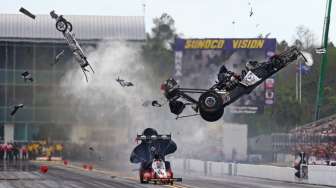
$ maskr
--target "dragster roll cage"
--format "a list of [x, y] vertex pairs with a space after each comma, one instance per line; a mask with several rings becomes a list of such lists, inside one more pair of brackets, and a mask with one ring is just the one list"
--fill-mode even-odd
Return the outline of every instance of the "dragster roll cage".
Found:
[[[212, 89], [201, 89], [183, 88], [176, 88], [171, 91], [167, 91], [170, 93], [167, 95], [173, 95], [171, 96], [172, 97], [168, 96], [169, 101], [174, 101], [181, 97], [182, 98], [194, 104], [198, 104], [198, 100], [197, 100], [190, 96], [185, 93], [194, 94], [201, 94], [211, 90]], [[188, 103], [185, 104], [188, 105]]]

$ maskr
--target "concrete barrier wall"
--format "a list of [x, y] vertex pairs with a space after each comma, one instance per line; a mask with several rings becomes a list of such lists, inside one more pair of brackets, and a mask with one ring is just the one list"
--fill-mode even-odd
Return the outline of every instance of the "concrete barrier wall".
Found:
[[183, 172], [186, 167], [185, 166], [184, 161], [188, 160], [186, 159], [179, 159], [173, 158], [171, 159], [167, 159], [169, 162], [170, 160], [171, 166], [174, 171]]
[[297, 179], [293, 174], [297, 171], [293, 168], [289, 167], [280, 167], [268, 165], [237, 164], [220, 162], [215, 162], [205, 161], [190, 159], [170, 159], [173, 169], [177, 172], [187, 174], [194, 174], [210, 176], [215, 177], [220, 177], [226, 175], [234, 175], [268, 179], [291, 182], [296, 182], [323, 185], [336, 186], [336, 166], [308, 165], [308, 179], [302, 180]]
[[207, 169], [206, 171], [205, 166], [207, 162], [205, 161], [190, 159], [187, 163], [187, 171], [191, 173], [203, 174], [207, 174]]
[[185, 159], [171, 158], [166, 159], [170, 162], [174, 171], [181, 173], [195, 174], [213, 176], [219, 176], [228, 175], [230, 172], [230, 165], [233, 166], [229, 163], [217, 162], [208, 161], [204, 161], [192, 159]]
[[229, 173], [229, 163], [215, 162], [208, 162], [207, 166], [208, 168], [208, 174], [212, 176], [219, 176], [228, 175]]
[[308, 168], [308, 179], [309, 183], [316, 184], [334, 186], [336, 186], [336, 168], [335, 166], [331, 166], [313, 165], [309, 165]]
[[246, 176], [253, 177], [270, 179], [277, 180], [294, 182], [295, 180], [295, 175], [294, 177], [295, 170], [294, 168], [286, 167], [279, 167], [267, 165], [261, 165], [241, 164], [237, 164], [237, 175], [240, 176]]

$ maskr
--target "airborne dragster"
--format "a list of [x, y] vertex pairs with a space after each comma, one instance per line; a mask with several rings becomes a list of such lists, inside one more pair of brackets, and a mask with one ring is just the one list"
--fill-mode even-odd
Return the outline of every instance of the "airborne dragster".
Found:
[[[307, 62], [307, 60], [299, 50], [295, 47], [291, 47], [283, 52], [272, 56], [266, 62], [249, 61], [246, 65], [246, 70], [242, 71], [241, 76], [227, 70], [223, 65], [218, 75], [218, 81], [213, 86], [208, 89], [204, 89], [186, 88], [180, 87], [176, 80], [173, 78], [168, 79], [161, 86], [161, 90], [163, 90], [164, 95], [168, 100], [171, 113], [177, 115], [177, 118], [199, 115], [205, 120], [211, 122], [216, 121], [221, 118], [224, 112], [224, 108], [234, 102], [245, 94], [248, 94], [265, 80], [291, 63], [301, 57]], [[195, 112], [195, 114], [186, 116], [179, 116], [189, 104]], [[198, 99], [192, 95], [199, 95]]]

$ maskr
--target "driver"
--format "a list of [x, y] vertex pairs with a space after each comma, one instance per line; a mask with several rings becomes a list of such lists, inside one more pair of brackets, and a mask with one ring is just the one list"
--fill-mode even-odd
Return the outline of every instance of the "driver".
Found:
[[230, 85], [231, 81], [235, 81], [236, 80], [241, 81], [241, 76], [240, 76], [233, 72], [228, 70], [225, 65], [222, 65], [219, 72], [217, 76], [218, 76], [218, 80], [220, 84], [218, 85], [223, 89], [226, 85]]
[[228, 70], [225, 65], [222, 65], [218, 74], [218, 81], [221, 82], [226, 82], [231, 80], [236, 79], [240, 80], [240, 76], [233, 72]]

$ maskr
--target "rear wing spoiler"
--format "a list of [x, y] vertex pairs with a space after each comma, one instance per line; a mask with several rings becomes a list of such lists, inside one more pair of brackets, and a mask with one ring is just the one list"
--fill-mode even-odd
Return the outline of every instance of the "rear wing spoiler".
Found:
[[168, 135], [153, 135], [149, 136], [141, 135], [137, 135], [136, 140], [137, 141], [142, 140], [140, 141], [145, 141], [160, 140], [171, 140], [171, 134], [166, 134]]

